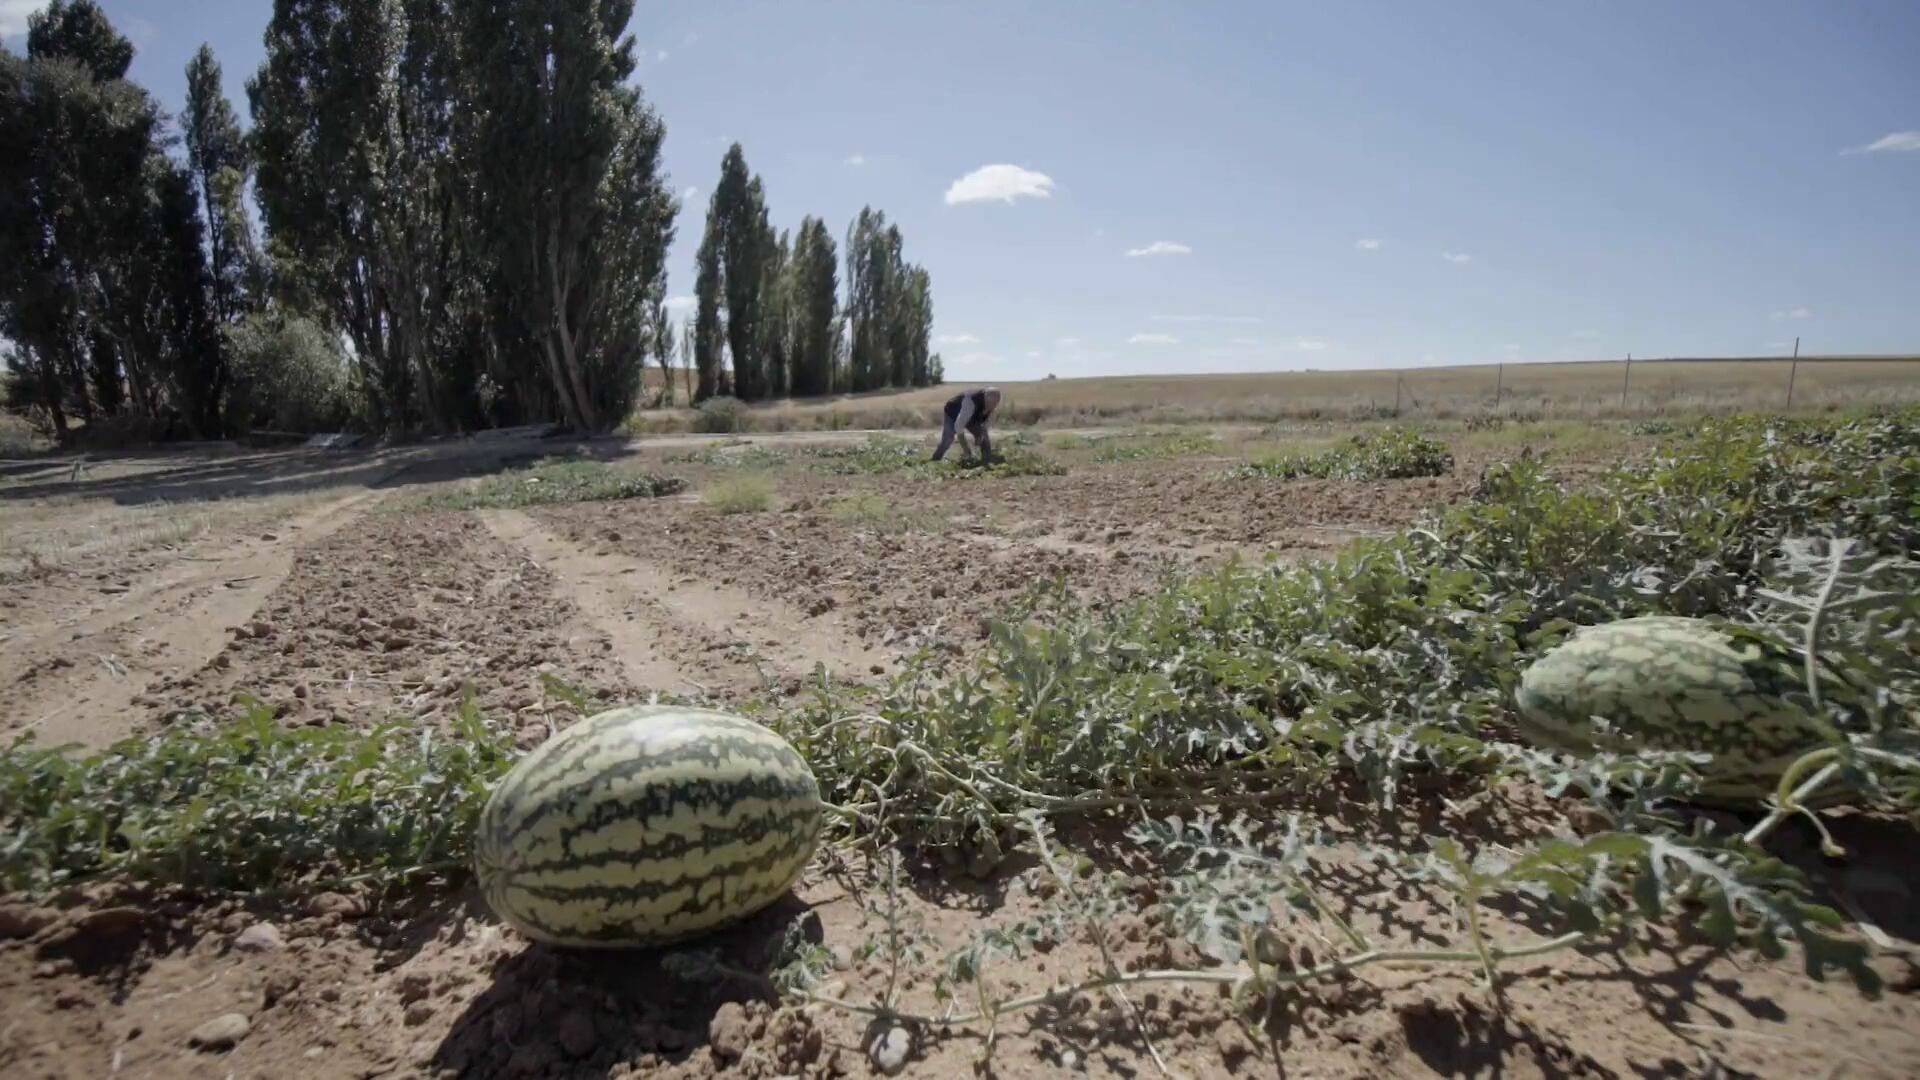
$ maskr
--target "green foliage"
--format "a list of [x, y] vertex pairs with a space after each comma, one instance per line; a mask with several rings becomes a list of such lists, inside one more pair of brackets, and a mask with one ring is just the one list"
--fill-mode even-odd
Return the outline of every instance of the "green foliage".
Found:
[[[1797, 941], [1815, 975], [1837, 965], [1873, 991], [1861, 944], [1835, 936], [1832, 914], [1810, 903], [1805, 881], [1748, 844], [1678, 832], [1660, 802], [1697, 788], [1696, 760], [1686, 753], [1559, 757], [1503, 742], [1519, 672], [1570, 625], [1658, 612], [1720, 616], [1789, 650], [1817, 628], [1820, 660], [1880, 694], [1869, 722], [1842, 726], [1837, 702], [1827, 719], [1852, 736], [1821, 751], [1856, 796], [1920, 811], [1913, 650], [1920, 647], [1920, 568], [1909, 560], [1920, 518], [1911, 490], [1920, 412], [1898, 417], [1789, 429], [1744, 420], [1712, 425], [1647, 465], [1617, 468], [1590, 490], [1566, 491], [1531, 459], [1490, 473], [1476, 499], [1392, 539], [1362, 541], [1326, 564], [1221, 567], [1121, 606], [1093, 609], [1044, 593], [994, 623], [984, 655], [951, 679], [912, 667], [854, 716], [830, 698], [782, 721], [834, 798], [871, 828], [892, 828], [935, 847], [999, 847], [1025, 817], [1182, 808], [1299, 795], [1343, 772], [1365, 780], [1374, 802], [1391, 814], [1416, 774], [1469, 784], [1517, 774], [1589, 801], [1617, 831], [1579, 844], [1550, 839], [1520, 854], [1466, 853], [1444, 838], [1388, 864], [1394, 874], [1441, 882], [1469, 913], [1469, 947], [1429, 958], [1480, 963], [1492, 976], [1504, 958], [1550, 950], [1634, 918], [1677, 917], [1679, 893], [1704, 902], [1703, 932], [1774, 956], [1781, 940]], [[1246, 953], [1268, 916], [1251, 898], [1282, 894], [1340, 934], [1339, 920], [1314, 907], [1304, 876], [1269, 854], [1230, 855], [1213, 841], [1199, 876], [1173, 881], [1164, 893], [1171, 923], [1217, 957]], [[1513, 948], [1486, 942], [1477, 925], [1480, 906], [1508, 893], [1549, 900], [1571, 936]], [[1821, 578], [1804, 534], [1853, 536], [1853, 562]], [[1178, 821], [1164, 836], [1135, 838], [1157, 861], [1177, 852]], [[1355, 939], [1352, 965], [1405, 954]], [[1282, 976], [1256, 965], [1246, 981], [1273, 987]], [[1224, 858], [1238, 877], [1218, 876]]]
[[861, 392], [892, 386], [925, 386], [933, 383], [933, 365], [929, 350], [932, 315], [929, 277], [924, 269], [903, 261], [903, 239], [897, 225], [888, 224], [884, 213], [865, 206], [849, 227], [846, 245], [849, 339], [846, 389]]
[[684, 492], [687, 483], [681, 478], [620, 470], [594, 460], [548, 458], [527, 467], [483, 479], [476, 484], [436, 493], [422, 501], [426, 507], [458, 510], [516, 508], [550, 504], [662, 497]]
[[389, 724], [362, 731], [343, 727], [282, 728], [268, 706], [254, 704], [243, 721], [223, 728], [187, 719], [156, 735], [133, 737], [97, 753], [72, 758], [58, 748], [26, 749], [16, 744], [0, 756], [0, 881], [6, 888], [43, 890], [106, 875], [207, 888], [247, 890], [287, 886], [325, 874], [393, 878], [429, 864], [454, 879], [463, 876], [477, 817], [491, 783], [511, 764], [512, 739], [465, 705], [446, 733], [408, 724]]
[[8, 254], [0, 268], [0, 334], [14, 345], [9, 366], [21, 376], [13, 391], [16, 403], [43, 416], [55, 436], [64, 441], [75, 418], [98, 431], [163, 432], [184, 420], [187, 428], [217, 435], [224, 371], [210, 314], [195, 191], [167, 153], [163, 114], [149, 93], [124, 78], [134, 51], [91, 0], [61, 1], [30, 19], [27, 57], [0, 50], [0, 215], [0, 244]]
[[1356, 481], [1415, 478], [1445, 475], [1453, 469], [1453, 455], [1442, 445], [1416, 432], [1396, 428], [1372, 435], [1356, 435], [1345, 443], [1314, 454], [1287, 453], [1236, 467], [1228, 475], [1243, 479], [1289, 479], [1307, 477]]
[[720, 513], [729, 515], [764, 511], [772, 505], [774, 489], [772, 479], [758, 474], [731, 478], [710, 485], [702, 493], [703, 504]]
[[[972, 937], [939, 964], [935, 990], [956, 1007], [970, 985], [980, 1009], [943, 1015], [962, 1025], [1137, 982], [1176, 979], [1222, 983], [1242, 1002], [1385, 962], [1475, 964], [1495, 994], [1516, 963], [1654, 920], [1687, 924], [1709, 940], [1777, 959], [1791, 943], [1816, 980], [1841, 971], [1869, 995], [1880, 989], [1865, 950], [1797, 873], [1758, 846], [1796, 808], [1783, 801], [1742, 836], [1680, 826], [1670, 804], [1697, 786], [1693, 753], [1556, 755], [1504, 741], [1519, 673], [1572, 626], [1645, 613], [1709, 615], [1873, 691], [1865, 702], [1812, 702], [1843, 736], [1802, 759], [1781, 783], [1803, 795], [1831, 783], [1877, 805], [1920, 818], [1920, 681], [1911, 660], [1920, 643], [1919, 501], [1920, 410], [1893, 416], [1816, 424], [1716, 423], [1671, 443], [1651, 462], [1616, 468], [1585, 490], [1569, 491], [1531, 459], [1489, 472], [1474, 497], [1393, 538], [1363, 541], [1325, 564], [1242, 566], [1173, 578], [1126, 605], [1082, 606], [1063, 589], [1035, 593], [993, 623], [982, 655], [954, 669], [920, 656], [882, 690], [853, 699], [823, 682], [817, 698], [770, 720], [806, 756], [851, 836], [875, 841], [886, 923], [870, 950], [897, 970], [931, 954], [929, 939], [897, 911], [900, 841], [925, 844], [989, 872], [1013, 843], [1032, 843], [1040, 914]], [[41, 888], [75, 874], [103, 872], [250, 887], [332, 870], [386, 874], [461, 856], [479, 785], [504, 766], [497, 736], [475, 731], [454, 745], [472, 758], [421, 770], [428, 743], [325, 732], [280, 733], [262, 713], [232, 733], [176, 732], [77, 763], [14, 747], [0, 766], [0, 865], [12, 881]], [[1525, 777], [1556, 798], [1583, 799], [1609, 826], [1593, 835], [1474, 846], [1439, 834], [1393, 846], [1359, 841], [1361, 864], [1324, 865], [1334, 841], [1289, 813], [1220, 811], [1328, 792], [1341, 775], [1366, 783], [1365, 812], [1399, 823], [1412, 779], [1462, 790]], [[1344, 920], [1321, 891], [1362, 871], [1378, 889], [1434, 892], [1458, 914], [1450, 939], [1409, 946], [1374, 940]], [[1086, 981], [1003, 1001], [990, 997], [991, 966], [1082, 931], [1101, 957]], [[1081, 866], [1054, 843], [1054, 822], [1124, 813], [1132, 849], [1164, 869], [1149, 888]], [[1116, 916], [1147, 905], [1154, 920], [1226, 966], [1183, 972], [1122, 971], [1105, 944]], [[310, 783], [273, 770], [214, 768], [230, 746], [333, 746], [329, 739], [369, 758], [320, 755]], [[825, 957], [815, 949], [787, 948], [773, 984], [796, 996], [815, 994]], [[1487, 911], [1519, 904], [1557, 936], [1499, 942], [1483, 923]], [[171, 785], [241, 785], [200, 802], [154, 783]], [[876, 1004], [834, 1003], [899, 1019], [892, 990]], [[404, 796], [428, 802], [405, 815], [376, 812]], [[265, 805], [264, 830], [232, 815]]]
[[736, 433], [743, 429], [745, 422], [745, 405], [737, 398], [730, 396], [707, 397], [697, 407], [693, 427], [696, 432], [725, 434]]
[[738, 449], [724, 445], [704, 447], [668, 457], [668, 463], [684, 463], [716, 468], [766, 470], [779, 466], [789, 461], [787, 454], [776, 448], [754, 445]]
[[1182, 432], [1179, 433], [1151, 435], [1140, 438], [1100, 440], [1095, 453], [1095, 460], [1104, 463], [1133, 462], [1168, 459], [1219, 452], [1219, 440], [1207, 433]]
[[349, 422], [352, 408], [345, 356], [325, 330], [308, 319], [277, 313], [249, 315], [226, 331], [227, 349], [234, 369], [228, 408], [231, 421], [240, 429], [260, 428], [296, 432], [341, 431]]

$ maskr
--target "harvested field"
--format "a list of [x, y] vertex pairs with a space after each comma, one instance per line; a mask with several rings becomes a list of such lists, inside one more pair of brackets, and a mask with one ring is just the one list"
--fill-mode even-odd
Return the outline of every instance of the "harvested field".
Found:
[[[860, 435], [522, 443], [375, 454], [130, 455], [85, 475], [26, 470], [1, 485], [0, 686], [10, 704], [0, 735], [96, 748], [210, 721], [333, 731], [399, 723], [397, 738], [446, 738], [473, 709], [526, 749], [587, 710], [661, 694], [771, 715], [802, 708], [825, 676], [850, 696], [988, 661], [993, 620], [1050, 591], [1102, 610], [1229, 563], [1309, 564], [1473, 498], [1487, 469], [1542, 452], [1567, 484], [1651, 451], [1655, 439], [1627, 425], [1430, 431], [1453, 457], [1444, 475], [1384, 480], [1250, 478], [1235, 466], [1333, 446], [1352, 432], [1332, 425], [1221, 429], [1207, 440], [1163, 432], [996, 435], [1009, 452], [1065, 471], [969, 476], [922, 466], [923, 436], [904, 449]], [[1127, 839], [1122, 815], [1064, 823], [1045, 848], [1026, 843], [999, 855], [901, 842], [897, 875], [876, 848], [823, 850], [791, 898], [710, 942], [726, 968], [691, 971], [674, 953], [589, 955], [533, 945], [493, 919], [470, 883], [335, 881], [287, 895], [243, 895], [106, 880], [0, 897], [0, 1072], [19, 1077], [874, 1076], [872, 1015], [817, 1002], [783, 1008], [763, 973], [795, 920], [818, 949], [814, 997], [913, 1014], [974, 1011], [978, 983], [953, 980], [952, 950], [989, 928], [1024, 943], [971, 961], [997, 1001], [1042, 993], [1100, 972], [1225, 971], [1167, 918], [1169, 879]], [[1472, 964], [1384, 963], [1308, 981], [1250, 1012], [1228, 998], [1230, 979], [1138, 978], [985, 1023], [914, 1029], [905, 1076], [972, 1076], [991, 1031], [993, 1076], [1911, 1076], [1920, 1071], [1920, 925], [1911, 829], [1865, 814], [1838, 826], [1849, 860], [1822, 860], [1811, 828], [1783, 827], [1775, 848], [1887, 941], [1868, 961], [1889, 989], [1869, 1002], [1839, 973], [1809, 981], [1799, 959], [1736, 955], [1668, 925], [1641, 927], [1636, 954], [1599, 941], [1505, 960], [1497, 1000]], [[1350, 936], [1428, 950], [1461, 941], [1455, 892], [1379, 865], [1377, 843], [1415, 849], [1438, 835], [1489, 853], [1591, 827], [1575, 798], [1553, 799], [1520, 778], [1479, 787], [1411, 784], [1390, 807], [1349, 776], [1288, 794], [1283, 806], [1331, 835], [1305, 873]], [[470, 500], [509, 469], [570, 452], [621, 474], [685, 480], [684, 490], [590, 501]], [[1545, 907], [1514, 895], [1489, 904], [1475, 933], [1514, 942], [1548, 934]], [[1305, 973], [1349, 942], [1300, 928], [1265, 962]], [[1282, 845], [1277, 808], [1249, 842]]]

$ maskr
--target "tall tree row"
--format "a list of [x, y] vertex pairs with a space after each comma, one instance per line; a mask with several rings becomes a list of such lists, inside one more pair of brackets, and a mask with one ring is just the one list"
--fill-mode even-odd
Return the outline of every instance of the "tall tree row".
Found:
[[[804, 217], [797, 233], [775, 233], [770, 224], [761, 178], [750, 173], [737, 142], [723, 157], [720, 179], [712, 194], [697, 266], [694, 336], [700, 379], [695, 400], [728, 391], [724, 377], [731, 372], [731, 392], [744, 400], [928, 385], [939, 381], [938, 365], [929, 354], [932, 309], [930, 277], [924, 269], [903, 261], [901, 233], [879, 212], [865, 207], [849, 230], [846, 250], [848, 291], [844, 313], [838, 300], [838, 252], [823, 220]], [[843, 346], [849, 352], [843, 364], [837, 354]]]
[[8, 256], [0, 262], [0, 330], [11, 343], [8, 406], [38, 414], [63, 442], [73, 420], [92, 425], [130, 419], [156, 430], [218, 434], [225, 364], [212, 316], [197, 199], [190, 178], [166, 153], [164, 115], [146, 92], [125, 78], [134, 51], [92, 0], [57, 0], [30, 18], [27, 56], [0, 53], [0, 236]]
[[771, 224], [763, 185], [737, 144], [726, 152], [695, 261], [695, 310], [684, 328], [668, 319], [666, 259], [679, 209], [660, 162], [666, 127], [634, 81], [633, 0], [274, 0], [264, 34], [265, 60], [246, 82], [249, 128], [225, 95], [219, 60], [203, 46], [184, 69], [184, 107], [175, 119], [126, 77], [135, 52], [94, 0], [55, 0], [31, 19], [26, 56], [0, 56], [0, 301], [10, 407], [37, 413], [58, 433], [125, 426], [215, 436], [267, 426], [296, 431], [342, 425], [387, 432], [464, 430], [543, 419], [603, 432], [640, 406], [644, 373], [657, 362], [670, 405], [676, 352], [693, 401], [725, 393], [752, 400], [928, 382], [929, 284], [924, 270], [902, 262], [900, 232], [867, 210], [848, 234], [846, 304], [841, 304], [838, 248], [824, 221], [809, 216], [788, 232]]
[[929, 349], [932, 320], [930, 277], [924, 269], [902, 260], [903, 241], [898, 227], [887, 223], [884, 213], [864, 207], [849, 228], [846, 252], [848, 284], [849, 388], [857, 392], [893, 386], [927, 386], [939, 381]]

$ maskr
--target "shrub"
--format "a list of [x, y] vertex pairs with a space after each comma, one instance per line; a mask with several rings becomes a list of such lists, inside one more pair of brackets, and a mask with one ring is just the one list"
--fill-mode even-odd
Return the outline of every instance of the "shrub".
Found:
[[1441, 476], [1453, 470], [1453, 456], [1444, 446], [1416, 432], [1394, 428], [1378, 434], [1354, 436], [1350, 441], [1322, 452], [1310, 454], [1287, 453], [1234, 468], [1228, 475], [1240, 478], [1288, 479], [1303, 477], [1360, 481]]
[[740, 432], [745, 427], [745, 404], [736, 398], [728, 396], [716, 396], [703, 401], [696, 409], [693, 427], [696, 432], [729, 434]]
[[758, 474], [732, 478], [718, 482], [705, 489], [702, 494], [702, 503], [723, 514], [736, 514], [765, 511], [772, 504], [774, 488], [770, 478]]
[[231, 422], [237, 429], [264, 428], [304, 433], [340, 430], [348, 425], [353, 411], [347, 361], [337, 342], [317, 323], [299, 316], [256, 314], [225, 331], [234, 372], [227, 407]]
[[475, 486], [434, 493], [422, 501], [426, 507], [448, 509], [497, 509], [563, 503], [661, 497], [679, 493], [687, 488], [685, 481], [677, 477], [621, 471], [595, 460], [548, 458], [527, 467], [486, 478]]

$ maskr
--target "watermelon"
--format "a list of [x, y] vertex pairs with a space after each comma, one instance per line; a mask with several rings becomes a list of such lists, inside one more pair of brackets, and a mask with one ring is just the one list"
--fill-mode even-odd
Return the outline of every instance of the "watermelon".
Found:
[[1825, 742], [1824, 727], [1811, 713], [1801, 657], [1766, 641], [1724, 630], [1705, 620], [1672, 616], [1643, 616], [1580, 628], [1525, 669], [1516, 696], [1521, 737], [1544, 749], [1569, 753], [1706, 752], [1714, 757], [1701, 767], [1700, 802], [1751, 805], [1772, 793], [1789, 763]]
[[803, 758], [778, 733], [745, 718], [707, 709], [648, 704], [618, 708], [586, 718], [561, 732], [518, 761], [492, 791], [481, 813], [475, 845], [476, 872], [487, 904], [500, 919], [534, 940], [560, 946], [644, 948], [677, 943], [737, 922], [767, 906], [789, 890], [813, 855], [824, 825], [816, 778]]

